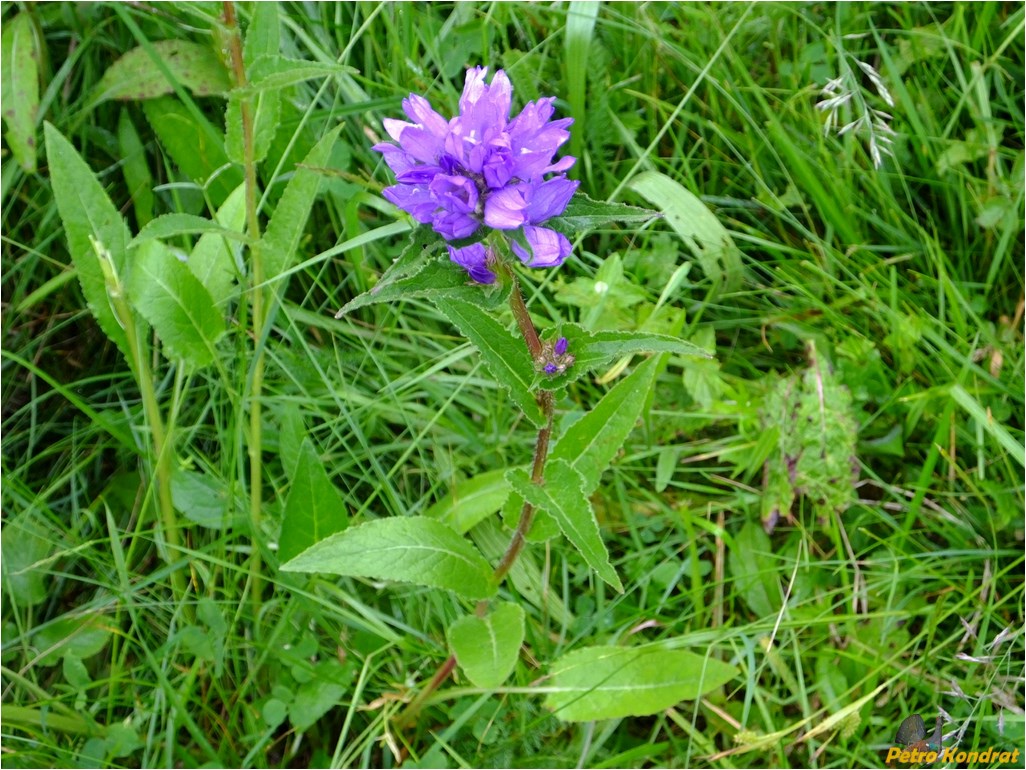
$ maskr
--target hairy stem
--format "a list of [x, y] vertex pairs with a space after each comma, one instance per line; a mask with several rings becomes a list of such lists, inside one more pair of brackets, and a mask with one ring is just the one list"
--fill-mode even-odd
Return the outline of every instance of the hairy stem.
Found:
[[[511, 281], [510, 306], [532, 358], [537, 361], [543, 355], [543, 347], [520, 291], [518, 280], [503, 266], [498, 269], [504, 272], [504, 277]], [[535, 395], [545, 417], [545, 425], [538, 432], [534, 450], [531, 479], [538, 485], [543, 481], [554, 417], [554, 399], [552, 391], [541, 390]], [[524, 547], [536, 510], [529, 502], [525, 501], [515, 530], [508, 546], [493, 573], [493, 581], [498, 585], [503, 581]], [[400, 728], [411, 724], [427, 700], [445, 681], [456, 667], [457, 661], [455, 656], [450, 656], [442, 665], [431, 680], [406, 707], [398, 718], [396, 723]], [[479, 617], [486, 615], [488, 603], [483, 601], [477, 604], [475, 614]]]
[[[259, 606], [261, 581], [260, 576], [261, 566], [260, 535], [262, 523], [262, 388], [265, 366], [265, 353], [262, 341], [266, 315], [266, 290], [263, 285], [264, 277], [260, 227], [257, 208], [257, 173], [255, 155], [252, 105], [249, 98], [244, 98], [240, 103], [243, 143], [243, 160], [245, 179], [245, 210], [250, 247], [252, 331], [254, 342], [249, 421], [250, 515], [253, 543], [250, 566], [253, 583], [253, 600]], [[241, 34], [235, 12], [235, 4], [229, 0], [223, 3], [225, 23], [229, 33], [230, 58], [236, 88], [245, 88], [248, 83], [245, 69]]]
[[[546, 419], [546, 425], [539, 430], [534, 451], [534, 460], [532, 468], [532, 481], [538, 485], [543, 481], [545, 464], [547, 459], [554, 414], [553, 395], [551, 391], [540, 391], [537, 397]], [[501, 583], [518, 556], [526, 542], [526, 536], [533, 522], [535, 511], [535, 507], [525, 500], [522, 508], [519, 520], [508, 547], [493, 574], [493, 580], [497, 583]]]

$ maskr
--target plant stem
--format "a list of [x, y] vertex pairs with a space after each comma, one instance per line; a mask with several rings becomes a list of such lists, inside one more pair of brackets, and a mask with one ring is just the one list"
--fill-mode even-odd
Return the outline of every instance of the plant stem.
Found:
[[[543, 353], [543, 347], [520, 291], [518, 281], [501, 262], [497, 269], [511, 282], [510, 307], [533, 359], [539, 360]], [[531, 479], [536, 484], [542, 484], [554, 419], [554, 399], [552, 391], [540, 390], [535, 397], [545, 416], [545, 425], [538, 432], [534, 450]], [[493, 574], [493, 582], [501, 584], [524, 547], [536, 510], [532, 504], [525, 501], [515, 530], [508, 546]], [[418, 714], [428, 697], [440, 687], [456, 667], [457, 659], [452, 654], [442, 665], [431, 680], [406, 707], [396, 721], [397, 727], [407, 726]], [[476, 606], [475, 614], [482, 618], [487, 612], [487, 601], [482, 601]]]
[[[257, 183], [252, 106], [250, 98], [243, 98], [240, 105], [243, 141], [243, 160], [245, 179], [245, 209], [250, 248], [250, 262], [252, 282], [252, 330], [254, 341], [254, 356], [250, 394], [249, 439], [248, 455], [250, 463], [250, 514], [252, 549], [250, 566], [253, 583], [253, 600], [259, 606], [261, 590], [261, 560], [260, 539], [262, 523], [262, 390], [265, 366], [265, 353], [262, 341], [266, 315], [265, 291], [260, 228], [257, 207]], [[230, 57], [236, 88], [245, 88], [248, 84], [244, 62], [241, 34], [237, 21], [234, 3], [229, 0], [223, 3], [225, 23], [229, 33]]]
[[[546, 419], [546, 425], [539, 430], [534, 451], [534, 460], [532, 468], [532, 483], [541, 484], [544, 477], [544, 469], [548, 454], [548, 449], [553, 422], [554, 410], [553, 395], [551, 391], [539, 391], [537, 398]], [[501, 583], [521, 551], [526, 541], [526, 536], [533, 522], [535, 511], [535, 507], [525, 500], [522, 508], [519, 520], [508, 547], [493, 574], [494, 582]]]
[[533, 359], [537, 361], [542, 357], [543, 347], [520, 291], [519, 284], [515, 276], [508, 272], [506, 274], [511, 281], [511, 292], [509, 300], [511, 310], [523, 336], [526, 345]]
[[[145, 342], [138, 333], [135, 318], [123, 291], [119, 277], [115, 274], [111, 258], [102, 245], [94, 241], [93, 246], [101, 265], [114, 314], [123, 328], [131, 356], [130, 365], [135, 373], [153, 445], [154, 459], [154, 475], [161, 523], [160, 528], [165, 546], [157, 545], [165, 561], [170, 564], [181, 554], [181, 543], [171, 494], [172, 457], [149, 364]], [[187, 586], [181, 570], [171, 570], [170, 577], [176, 599], [183, 603], [187, 592]]]
[[402, 728], [409, 725], [420, 711], [426, 700], [450, 675], [455, 668], [457, 663], [456, 655], [450, 655], [438, 670], [429, 682], [406, 707], [396, 720], [396, 726]]

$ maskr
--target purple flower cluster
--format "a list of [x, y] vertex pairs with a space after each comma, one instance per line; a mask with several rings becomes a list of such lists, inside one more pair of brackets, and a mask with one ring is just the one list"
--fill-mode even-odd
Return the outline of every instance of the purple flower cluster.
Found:
[[575, 362], [575, 356], [568, 353], [569, 343], [567, 337], [559, 337], [553, 345], [545, 345], [539, 364], [542, 372], [550, 376], [564, 373]]
[[[568, 156], [552, 162], [557, 149], [569, 139], [570, 118], [552, 120], [554, 96], [528, 103], [511, 121], [512, 85], [503, 70], [496, 71], [490, 84], [485, 83], [487, 68], [478, 67], [468, 70], [458, 115], [447, 121], [423, 97], [412, 93], [402, 104], [409, 121], [384, 119], [384, 128], [397, 144], [381, 143], [374, 146], [395, 174], [398, 183], [383, 190], [387, 199], [452, 242], [472, 237], [485, 227], [509, 232], [513, 251], [528, 267], [558, 267], [570, 253], [571, 245], [565, 236], [541, 224], [564, 211], [579, 183], [564, 176], [576, 159]], [[482, 241], [458, 248], [449, 245], [450, 259], [464, 267], [473, 279], [482, 283], [493, 283], [496, 275], [489, 269], [490, 251]]]

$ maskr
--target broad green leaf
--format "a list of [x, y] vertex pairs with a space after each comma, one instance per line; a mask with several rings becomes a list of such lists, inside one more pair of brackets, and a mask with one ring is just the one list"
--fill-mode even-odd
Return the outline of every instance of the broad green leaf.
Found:
[[162, 342], [165, 354], [173, 360], [181, 360], [193, 367], [203, 367], [213, 362], [216, 354], [215, 345], [225, 330], [225, 321], [221, 311], [216, 308], [209, 293], [184, 263], [159, 241], [147, 241], [137, 249], [128, 285], [128, 296], [135, 310], [151, 324]]
[[3, 576], [2, 586], [12, 605], [22, 609], [38, 604], [47, 598], [46, 581], [47, 570], [41, 564], [50, 554], [51, 546], [41, 530], [25, 512], [7, 521], [3, 527], [0, 539], [0, 570]]
[[767, 618], [779, 611], [781, 602], [780, 589], [778, 584], [779, 562], [772, 557], [773, 549], [768, 536], [759, 523], [748, 521], [735, 536], [728, 557], [728, 565], [733, 578], [736, 592], [741, 596], [752, 611], [760, 618]]
[[45, 666], [55, 665], [65, 655], [73, 655], [81, 659], [86, 659], [100, 653], [107, 644], [112, 631], [106, 616], [98, 614], [68, 614], [40, 628], [32, 637], [32, 644], [39, 653], [38, 663]]
[[[153, 50], [177, 82], [198, 96], [225, 94], [230, 88], [228, 72], [211, 45], [182, 40], [165, 40], [152, 43]], [[93, 104], [108, 100], [147, 100], [173, 93], [174, 87], [149, 51], [140, 46], [126, 53], [107, 69], [96, 88]]]
[[506, 469], [500, 469], [476, 475], [465, 481], [453, 484], [450, 495], [436, 503], [425, 513], [425, 517], [437, 519], [444, 522], [461, 534], [465, 534], [484, 519], [494, 514], [501, 509], [510, 493], [509, 485], [505, 477]]
[[5, 136], [12, 153], [22, 169], [29, 173], [35, 172], [37, 151], [36, 138], [36, 123], [39, 106], [39, 50], [31, 15], [27, 13], [18, 13], [13, 19], [4, 22], [3, 33], [0, 43], [0, 92], [3, 96], [2, 115], [7, 128]]
[[158, 217], [145, 225], [129, 244], [131, 248], [153, 239], [168, 240], [182, 235], [212, 233], [219, 236], [241, 241], [247, 240], [245, 235], [236, 230], [204, 217], [186, 213], [170, 213]]
[[516, 338], [491, 315], [474, 304], [453, 298], [448, 296], [444, 301], [435, 302], [436, 306], [481, 353], [482, 359], [494, 378], [507, 390], [528, 419], [538, 427], [545, 425], [545, 418], [531, 388], [535, 375], [534, 364], [523, 340]]
[[122, 159], [121, 168], [133, 204], [137, 227], [145, 226], [153, 217], [154, 196], [153, 191], [153, 180], [147, 160], [145, 148], [131, 119], [128, 108], [122, 108], [119, 115], [118, 130], [118, 141]]
[[132, 357], [124, 331], [112, 308], [101, 263], [90, 239], [94, 239], [109, 253], [116, 274], [124, 276], [126, 247], [129, 237], [127, 225], [88, 166], [71, 145], [51, 124], [45, 123], [44, 132], [53, 192], [65, 231], [71, 256], [76, 268], [87, 305], [103, 331], [131, 361]]
[[722, 280], [728, 290], [739, 285], [742, 275], [742, 267], [740, 253], [727, 230], [699, 198], [675, 181], [659, 172], [649, 171], [640, 174], [629, 182], [628, 186], [653, 204], [659, 206], [668, 223], [693, 252], [707, 276], [718, 281]]
[[512, 488], [521, 496], [537, 508], [546, 512], [555, 519], [564, 535], [602, 579], [619, 592], [623, 593], [623, 586], [609, 560], [608, 552], [602, 540], [600, 530], [589, 500], [583, 490], [584, 479], [565, 459], [552, 459], [546, 465], [544, 483], [539, 485], [532, 482], [528, 473], [521, 469], [512, 470], [508, 476]]
[[492, 579], [492, 569], [482, 555], [467, 541], [446, 525], [438, 521], [421, 517], [392, 517], [369, 521], [330, 536], [280, 567], [284, 571], [325, 573], [405, 582], [447, 589], [471, 599], [488, 599], [497, 592]]
[[358, 70], [348, 66], [333, 63], [291, 59], [277, 55], [265, 55], [256, 60], [251, 69], [247, 71], [249, 83], [246, 88], [240, 89], [240, 93], [251, 95], [269, 90], [281, 89], [308, 80], [336, 75], [353, 74]]
[[608, 392], [590, 412], [569, 427], [550, 453], [550, 460], [564, 459], [579, 472], [584, 480], [584, 493], [589, 495], [597, 488], [600, 477], [620, 449], [640, 416], [659, 367], [659, 356], [644, 362], [630, 375]]
[[172, 473], [171, 484], [173, 505], [186, 519], [205, 528], [217, 530], [224, 530], [244, 523], [243, 516], [236, 506], [224, 481], [201, 472], [178, 468]]
[[282, 561], [288, 561], [319, 541], [346, 528], [348, 524], [348, 515], [343, 499], [329, 477], [313, 444], [308, 438], [301, 445], [298, 461], [285, 507], [279, 546], [279, 555]]
[[253, 81], [253, 69], [256, 62], [265, 57], [278, 55], [280, 48], [280, 37], [279, 4], [275, 2], [263, 2], [251, 6], [252, 17], [246, 29], [243, 48], [243, 61], [249, 81]]
[[612, 224], [621, 224], [638, 226], [658, 217], [660, 213], [650, 210], [619, 203], [595, 201], [578, 191], [574, 196], [563, 214], [547, 221], [546, 226], [568, 235], [572, 235]]
[[557, 335], [552, 335], [552, 342], [559, 337], [565, 337], [568, 341], [568, 353], [574, 357], [574, 362], [561, 374], [554, 376], [538, 375], [538, 382], [550, 389], [564, 386], [579, 379], [589, 372], [599, 368], [608, 362], [629, 355], [641, 353], [660, 353], [664, 352], [704, 359], [712, 358], [706, 350], [688, 341], [667, 335], [643, 332], [605, 331], [590, 333], [576, 324], [564, 324]]
[[464, 673], [476, 687], [484, 689], [496, 689], [504, 683], [514, 669], [525, 634], [524, 626], [525, 614], [521, 606], [505, 602], [499, 604], [483, 618], [472, 615], [460, 618], [448, 628], [447, 637], [450, 647]]
[[323, 136], [295, 171], [280, 199], [259, 245], [263, 254], [265, 280], [272, 281], [282, 274], [293, 262], [311, 210], [319, 189], [322, 177], [313, 168], [325, 166], [336, 138], [344, 125], [340, 124]]
[[143, 107], [144, 112], [163, 149], [182, 172], [193, 181], [204, 187], [215, 207], [220, 207], [231, 193], [244, 181], [241, 168], [231, 165], [225, 150], [223, 133], [211, 125], [197, 123], [197, 118], [179, 101], [171, 96], [144, 101]]
[[552, 664], [550, 677], [544, 686], [548, 694], [544, 703], [563, 721], [586, 721], [656, 714], [684, 700], [694, 700], [727, 683], [739, 673], [735, 667], [716, 660], [685, 651], [656, 648], [625, 648], [609, 646], [597, 646], [569, 652]]
[[[237, 281], [242, 267], [241, 242], [233, 239], [228, 241], [222, 234], [210, 232], [201, 235], [188, 258], [188, 267], [206, 288], [217, 306], [221, 307], [238, 293]], [[215, 219], [220, 226], [236, 233], [242, 233], [245, 226], [245, 187], [241, 184], [225, 201], [215, 215]]]

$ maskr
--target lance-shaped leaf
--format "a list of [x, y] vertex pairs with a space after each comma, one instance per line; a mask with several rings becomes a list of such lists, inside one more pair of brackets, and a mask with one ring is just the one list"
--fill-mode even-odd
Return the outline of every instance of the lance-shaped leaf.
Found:
[[39, 50], [31, 13], [20, 13], [4, 23], [3, 35], [0, 39], [0, 91], [3, 95], [3, 120], [7, 127], [5, 137], [13, 155], [24, 170], [29, 173], [36, 171], [36, 122], [39, 105]]
[[534, 365], [529, 352], [523, 342], [514, 337], [491, 315], [473, 303], [447, 296], [443, 301], [435, 302], [436, 306], [478, 349], [486, 366], [496, 380], [508, 390], [513, 399], [530, 421], [539, 427], [545, 425], [545, 418], [531, 388], [535, 373]]
[[151, 43], [154, 54], [140, 46], [123, 55], [107, 69], [96, 88], [94, 104], [111, 99], [132, 100], [146, 100], [172, 93], [175, 89], [155, 59], [162, 61], [174, 79], [193, 93], [200, 96], [226, 93], [230, 86], [228, 72], [212, 46], [183, 40], [167, 40]]
[[650, 171], [641, 174], [630, 181], [629, 186], [652, 203], [660, 207], [667, 222], [693, 252], [707, 276], [715, 280], [721, 280], [728, 289], [738, 285], [742, 276], [742, 267], [740, 253], [728, 231], [700, 199], [674, 180], [658, 172]]
[[659, 356], [642, 363], [634, 372], [611, 389], [590, 412], [569, 427], [550, 453], [550, 462], [559, 459], [565, 460], [579, 472], [584, 480], [584, 492], [589, 495], [597, 488], [600, 477], [621, 447], [640, 416], [648, 393], [652, 386], [659, 366]]
[[131, 354], [124, 331], [116, 317], [108, 296], [108, 288], [99, 256], [93, 246], [92, 238], [109, 254], [116, 274], [124, 276], [126, 247], [129, 237], [128, 227], [89, 167], [72, 146], [51, 124], [45, 123], [44, 131], [53, 192], [65, 231], [72, 260], [75, 265], [88, 307], [104, 332], [131, 361]]
[[612, 224], [624, 224], [638, 226], [659, 216], [658, 212], [621, 203], [594, 201], [578, 191], [574, 196], [563, 214], [547, 221], [546, 226], [568, 235], [572, 235]]
[[428, 227], [418, 227], [412, 231], [410, 239], [400, 255], [386, 270], [374, 287], [356, 297], [339, 310], [335, 317], [339, 318], [356, 310], [372, 304], [418, 298], [442, 301], [454, 298], [470, 302], [483, 308], [493, 308], [505, 303], [510, 289], [497, 286], [487, 287], [469, 281], [465, 270], [455, 264], [444, 255], [444, 241]]
[[574, 356], [574, 363], [558, 376], [539, 375], [538, 382], [551, 389], [567, 385], [609, 362], [632, 354], [669, 352], [674, 354], [706, 359], [713, 357], [707, 351], [691, 342], [667, 335], [643, 332], [603, 331], [592, 333], [575, 324], [564, 324], [554, 338], [565, 337], [568, 341], [567, 352]]
[[588, 498], [583, 490], [584, 479], [565, 459], [552, 459], [546, 466], [544, 483], [540, 485], [532, 482], [527, 472], [521, 469], [512, 470], [508, 475], [511, 485], [518, 494], [537, 508], [544, 511], [553, 517], [566, 537], [602, 579], [619, 592], [623, 593], [623, 586], [609, 560], [608, 552], [603, 542], [597, 520]]
[[730, 681], [739, 672], [735, 667], [717, 660], [681, 650], [669, 650], [658, 648], [626, 648], [607, 646], [596, 646], [577, 650], [563, 656], [552, 665], [550, 678], [544, 687], [548, 693], [545, 703], [559, 719], [567, 721], [586, 721], [656, 714], [684, 700], [696, 699]]
[[150, 221], [153, 217], [154, 196], [153, 191], [154, 182], [147, 159], [146, 148], [139, 135], [131, 118], [129, 107], [123, 107], [120, 111], [117, 131], [121, 161], [120, 165], [134, 209], [137, 225], [141, 227]]
[[282, 566], [282, 571], [324, 573], [404, 582], [450, 590], [470, 599], [487, 599], [496, 593], [491, 567], [475, 547], [442, 522], [422, 517], [391, 517], [367, 522], [339, 532], [319, 542]]
[[216, 307], [209, 292], [180, 259], [159, 241], [147, 241], [136, 250], [128, 283], [128, 297], [135, 310], [151, 324], [162, 342], [165, 354], [171, 359], [182, 360], [192, 367], [203, 367], [213, 362], [216, 354], [215, 345], [225, 330], [224, 316]]
[[220, 206], [243, 181], [242, 169], [231, 164], [225, 151], [223, 134], [201, 115], [194, 114], [174, 97], [163, 97], [143, 102], [143, 110], [162, 148], [184, 174], [197, 183], [204, 186], [214, 206]]
[[308, 218], [319, 189], [322, 178], [313, 168], [326, 166], [333, 146], [344, 125], [340, 124], [322, 137], [300, 165], [286, 187], [270, 220], [260, 244], [264, 262], [264, 278], [269, 281], [275, 279], [289, 267], [293, 261]]
[[524, 610], [518, 605], [506, 602], [500, 604], [484, 617], [466, 616], [455, 621], [447, 631], [448, 642], [461, 668], [475, 686], [484, 689], [495, 689], [502, 685], [514, 669], [524, 637]]
[[311, 441], [305, 438], [300, 447], [298, 461], [292, 474], [292, 485], [286, 502], [279, 546], [279, 556], [285, 562], [328, 536], [345, 529], [348, 523], [348, 515], [343, 501], [337, 489], [331, 481]]

